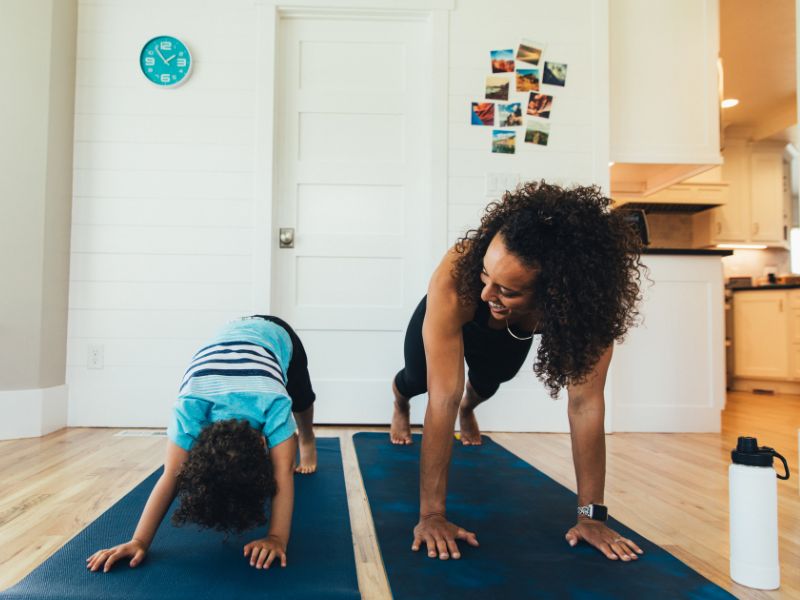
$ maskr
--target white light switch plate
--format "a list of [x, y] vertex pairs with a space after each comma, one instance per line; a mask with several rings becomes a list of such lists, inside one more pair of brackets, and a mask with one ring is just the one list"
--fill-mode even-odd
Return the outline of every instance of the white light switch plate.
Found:
[[486, 178], [486, 188], [485, 195], [488, 197], [499, 197], [508, 190], [514, 190], [519, 183], [520, 179], [519, 173], [487, 173]]
[[497, 195], [498, 181], [498, 175], [495, 173], [487, 173], [485, 181], [485, 195], [488, 197], [492, 197]]

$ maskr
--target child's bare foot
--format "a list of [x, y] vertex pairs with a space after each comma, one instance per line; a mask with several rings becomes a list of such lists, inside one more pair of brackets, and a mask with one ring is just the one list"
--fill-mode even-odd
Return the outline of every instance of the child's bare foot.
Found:
[[459, 408], [460, 440], [463, 446], [476, 445], [481, 445], [482, 441], [480, 431], [477, 420], [472, 409], [467, 409], [462, 406]]
[[408, 445], [412, 443], [412, 439], [410, 425], [410, 406], [408, 400], [400, 395], [393, 382], [392, 387], [395, 396], [394, 409], [390, 430], [390, 439], [392, 444], [401, 445]]
[[299, 444], [300, 464], [295, 466], [295, 472], [302, 474], [310, 474], [315, 472], [317, 468], [317, 452], [315, 438], [314, 436], [309, 440], [300, 440]]

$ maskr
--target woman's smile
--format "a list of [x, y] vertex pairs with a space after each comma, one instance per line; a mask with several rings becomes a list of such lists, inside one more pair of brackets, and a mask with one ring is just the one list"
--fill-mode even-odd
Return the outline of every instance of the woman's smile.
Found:
[[488, 304], [490, 309], [494, 314], [506, 316], [509, 312], [509, 309], [500, 303], [499, 302], [489, 301]]

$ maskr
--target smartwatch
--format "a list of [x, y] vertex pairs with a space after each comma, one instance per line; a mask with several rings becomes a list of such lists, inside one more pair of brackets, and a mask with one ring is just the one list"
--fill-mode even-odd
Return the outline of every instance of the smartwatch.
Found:
[[608, 511], [606, 506], [599, 504], [590, 504], [577, 507], [577, 517], [585, 517], [589, 519], [603, 522], [607, 520], [608, 516]]

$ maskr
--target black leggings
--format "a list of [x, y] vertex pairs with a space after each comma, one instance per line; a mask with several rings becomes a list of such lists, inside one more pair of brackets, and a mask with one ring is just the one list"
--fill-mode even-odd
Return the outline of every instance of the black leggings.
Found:
[[276, 324], [285, 330], [290, 338], [293, 349], [286, 375], [287, 379], [287, 391], [292, 401], [292, 411], [296, 413], [302, 412], [309, 408], [315, 400], [315, 394], [312, 387], [308, 370], [308, 362], [306, 353], [300, 338], [288, 323], [277, 317], [266, 315], [253, 315]]
[[[472, 387], [480, 398], [487, 399], [495, 394], [501, 383], [512, 379], [523, 365], [532, 344], [531, 340], [522, 341], [514, 338], [504, 329], [496, 330], [488, 328], [488, 307], [483, 303], [479, 303], [475, 318], [462, 327], [465, 357], [468, 367], [468, 380]], [[405, 367], [395, 376], [395, 384], [402, 397], [409, 398], [427, 392], [427, 367], [422, 332], [422, 327], [426, 311], [427, 296], [420, 302], [412, 316], [407, 329], [404, 344]]]

